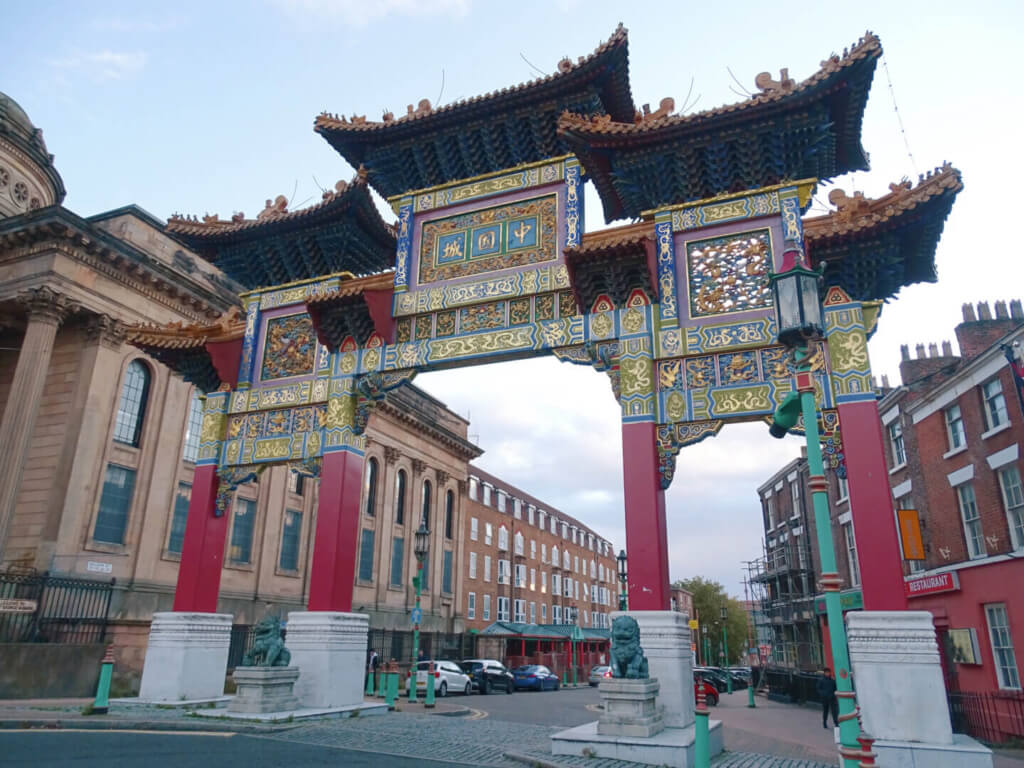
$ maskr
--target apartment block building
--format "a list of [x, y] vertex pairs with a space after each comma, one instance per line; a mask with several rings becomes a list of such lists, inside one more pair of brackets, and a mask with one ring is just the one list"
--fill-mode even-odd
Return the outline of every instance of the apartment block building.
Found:
[[465, 557], [462, 566], [465, 623], [468, 629], [480, 631], [497, 621], [531, 624], [577, 624], [582, 627], [603, 628], [610, 626], [608, 614], [618, 609], [615, 553], [611, 543], [574, 518], [471, 464], [464, 515]]

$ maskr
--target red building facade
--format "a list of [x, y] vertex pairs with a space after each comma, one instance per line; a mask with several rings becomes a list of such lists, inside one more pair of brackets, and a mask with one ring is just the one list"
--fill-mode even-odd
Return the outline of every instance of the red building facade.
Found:
[[[1024, 598], [1018, 586], [1024, 576], [1024, 498], [1020, 446], [1024, 439], [1024, 415], [1018, 381], [1005, 353], [1024, 342], [1024, 315], [1020, 301], [996, 302], [994, 316], [988, 304], [964, 305], [962, 323], [955, 329], [960, 355], [954, 355], [951, 344], [919, 346], [913, 359], [907, 346], [902, 348], [901, 385], [880, 402], [880, 414], [889, 449], [887, 457], [897, 516], [910, 519], [901, 525], [905, 553], [922, 558], [905, 560], [905, 592], [911, 610], [929, 610], [934, 616], [949, 688], [964, 691], [1019, 691], [1024, 637]], [[919, 547], [913, 528], [914, 513], [900, 510], [915, 510], [921, 533]]]

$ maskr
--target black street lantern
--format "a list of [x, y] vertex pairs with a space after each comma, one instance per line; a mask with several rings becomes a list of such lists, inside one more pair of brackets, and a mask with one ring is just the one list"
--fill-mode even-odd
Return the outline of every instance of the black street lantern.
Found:
[[621, 584], [625, 586], [627, 582], [627, 556], [623, 549], [620, 552], [616, 559], [618, 564], [618, 576]]
[[429, 537], [430, 533], [426, 526], [422, 521], [419, 529], [415, 532], [414, 553], [418, 560], [423, 560], [427, 555], [429, 548]]
[[788, 348], [806, 347], [810, 340], [820, 338], [824, 335], [820, 291], [821, 274], [805, 267], [803, 252], [798, 248], [792, 247], [783, 254], [783, 272], [771, 274], [769, 278], [774, 299], [779, 341]]
[[727, 619], [728, 617], [728, 613], [726, 605], [722, 605], [720, 611], [720, 616], [723, 621]]

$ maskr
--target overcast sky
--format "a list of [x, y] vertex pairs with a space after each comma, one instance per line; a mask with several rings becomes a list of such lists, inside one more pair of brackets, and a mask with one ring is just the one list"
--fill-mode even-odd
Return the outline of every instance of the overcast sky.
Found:
[[[700, 110], [743, 99], [760, 71], [787, 69], [799, 81], [870, 29], [880, 35], [885, 53], [876, 73], [862, 133], [874, 170], [835, 180], [842, 187], [880, 197], [890, 182], [917, 175], [948, 160], [962, 170], [965, 184], [936, 254], [940, 283], [906, 288], [885, 310], [870, 349], [875, 370], [897, 380], [899, 344], [951, 340], [962, 302], [1022, 297], [1022, 270], [1014, 230], [1020, 218], [1019, 98], [1021, 4], [912, 2], [802, 3], [579, 2], [572, 0], [505, 3], [462, 0], [272, 0], [251, 3], [5, 2], [0, 30], [0, 88], [20, 103], [44, 134], [67, 188], [66, 207], [85, 216], [134, 202], [163, 219], [176, 212], [256, 215], [266, 199], [282, 193], [299, 208], [354, 172], [311, 128], [320, 110], [378, 118], [427, 97], [435, 105], [499, 89], [555, 71], [558, 59], [588, 54], [622, 22], [629, 28], [631, 83], [637, 105], [674, 96], [677, 109]], [[471, 434], [486, 451], [480, 466], [589, 524], [619, 547], [624, 546], [619, 412], [605, 375], [548, 359], [423, 375], [416, 382], [472, 421]], [[718, 580], [740, 596], [743, 562], [760, 554], [761, 526], [755, 488], [800, 451], [799, 439], [772, 440], [763, 425], [736, 426], [682, 453], [667, 500], [672, 578], [700, 575]], [[598, 199], [588, 187], [587, 228], [604, 227]]]

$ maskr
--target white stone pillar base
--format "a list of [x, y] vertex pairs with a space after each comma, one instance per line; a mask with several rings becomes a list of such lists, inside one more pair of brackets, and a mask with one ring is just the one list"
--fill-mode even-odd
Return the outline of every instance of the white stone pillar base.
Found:
[[291, 654], [291, 666], [300, 668], [299, 678], [295, 686], [295, 694], [303, 708], [328, 708], [352, 706], [363, 703], [364, 678], [368, 638], [368, 616], [364, 614], [322, 611], [289, 612], [285, 644]]
[[173, 702], [223, 697], [233, 616], [229, 614], [174, 612], [158, 612], [153, 615], [142, 675], [139, 699], [144, 701]]
[[891, 765], [895, 768], [991, 765], [991, 752], [974, 741], [952, 734], [947, 698], [932, 615], [929, 611], [851, 611], [846, 618], [851, 665], [865, 732], [875, 738], [880, 765]]
[[[658, 702], [662, 706], [664, 726], [668, 728], [686, 728], [694, 724], [694, 688], [690, 633], [687, 614], [673, 611], [636, 611], [625, 613], [637, 621], [640, 631], [640, 644], [648, 661], [650, 678], [658, 678], [661, 687]], [[622, 613], [614, 611], [610, 617], [612, 621]]]

